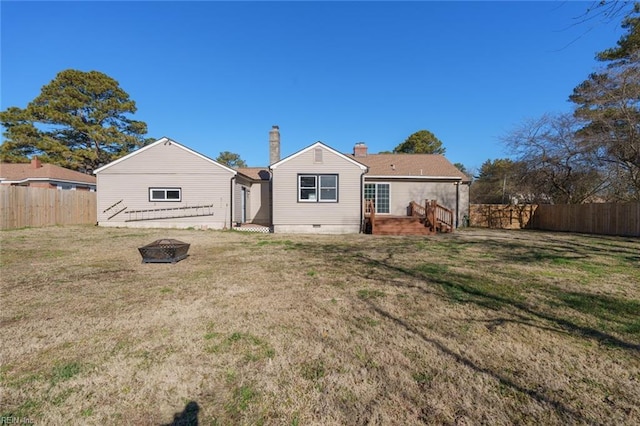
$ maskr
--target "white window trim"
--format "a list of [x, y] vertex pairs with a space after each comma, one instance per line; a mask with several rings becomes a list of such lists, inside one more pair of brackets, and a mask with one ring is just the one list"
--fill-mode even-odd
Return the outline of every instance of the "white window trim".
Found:
[[[181, 188], [175, 187], [149, 187], [149, 202], [182, 202], [182, 192]], [[167, 191], [178, 191], [179, 195], [178, 199], [173, 198], [168, 200], [167, 195]], [[153, 193], [156, 191], [164, 191], [164, 198], [162, 199], [153, 198]]]
[[[374, 185], [374, 198], [373, 198], [376, 210], [376, 214], [390, 214], [391, 208], [391, 185], [386, 182], [366, 182], [365, 185]], [[389, 211], [385, 212], [379, 212], [380, 203], [378, 203], [379, 196], [378, 191], [380, 185], [384, 185], [388, 186], [388, 203]]]
[[[338, 202], [338, 175], [330, 174], [323, 174], [318, 176], [317, 181], [318, 201], [321, 202], [334, 202], [332, 203]], [[322, 198], [322, 188], [327, 189], [335, 189], [335, 198], [326, 199], [326, 200]], [[328, 186], [322, 187], [322, 177], [331, 177], [335, 178], [335, 186]]]
[[[324, 173], [326, 174], [298, 174], [298, 181], [297, 194], [298, 202], [307, 203], [337, 203], [339, 199], [339, 174]], [[315, 181], [315, 199], [305, 199], [301, 198], [301, 191], [303, 188], [301, 185], [302, 178], [306, 177], [313, 177]], [[335, 189], [335, 198], [326, 199], [322, 199], [322, 190], [321, 181], [323, 176], [328, 176], [335, 177], [335, 186], [327, 187], [323, 187], [326, 189]], [[312, 189], [312, 187], [303, 187], [306, 189]]]
[[[318, 176], [309, 174], [302, 174], [298, 176], [298, 202], [310, 203], [313, 202], [313, 203], [317, 202], [318, 196]], [[302, 189], [315, 189], [315, 197], [312, 199], [305, 199], [301, 197]], [[313, 187], [309, 186], [302, 186], [302, 178], [309, 178], [314, 178], [315, 185]]]

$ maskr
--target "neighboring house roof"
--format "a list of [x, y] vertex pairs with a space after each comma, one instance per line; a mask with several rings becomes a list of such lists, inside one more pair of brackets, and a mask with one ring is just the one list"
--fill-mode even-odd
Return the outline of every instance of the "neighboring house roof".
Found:
[[90, 185], [95, 186], [96, 182], [96, 177], [52, 164], [42, 163], [35, 157], [30, 163], [0, 163], [0, 183], [22, 184], [32, 181], [52, 181], [68, 183]]
[[264, 167], [242, 167], [237, 169], [238, 173], [239, 173], [253, 180], [262, 181], [268, 181], [270, 178], [270, 174], [268, 169]]
[[283, 163], [288, 161], [292, 159], [317, 147], [321, 147], [327, 150], [340, 157], [341, 157], [359, 167], [363, 170], [367, 170], [367, 166], [361, 162], [357, 161], [360, 159], [356, 160], [350, 155], [346, 155], [339, 152], [319, 141], [285, 158], [269, 166], [269, 169], [274, 169]]
[[356, 156], [349, 154], [348, 156], [356, 159], [369, 167], [369, 171], [365, 177], [411, 178], [450, 179], [459, 179], [463, 181], [469, 181], [469, 177], [464, 174], [442, 155], [436, 154], [368, 154], [364, 156]]
[[220, 167], [236, 175], [237, 171], [222, 164], [179, 143], [167, 137], [164, 137], [133, 152], [101, 167], [95, 170], [94, 171], [94, 175], [106, 169], [124, 161], [130, 158], [154, 147], [160, 144], [171, 144], [188, 152], [196, 156]]

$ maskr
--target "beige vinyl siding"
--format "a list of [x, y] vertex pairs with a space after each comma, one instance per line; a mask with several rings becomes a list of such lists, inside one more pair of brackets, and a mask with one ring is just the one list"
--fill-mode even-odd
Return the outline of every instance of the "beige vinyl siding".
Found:
[[250, 222], [251, 203], [250, 196], [250, 183], [246, 182], [245, 183], [245, 179], [237, 178], [237, 181], [234, 187], [234, 215], [233, 220], [237, 223], [242, 223], [242, 188], [245, 188], [246, 192], [246, 203], [245, 207], [246, 211], [246, 221]]
[[249, 194], [251, 209], [248, 219], [253, 223], [269, 226], [271, 225], [270, 194], [269, 189], [271, 184], [267, 181], [260, 181], [262, 182], [253, 183], [250, 189], [250, 194]]
[[[357, 165], [326, 149], [322, 148], [322, 163], [316, 162], [316, 147], [279, 164], [273, 171], [273, 223], [275, 232], [323, 232], [323, 228], [329, 232], [358, 232], [360, 228], [361, 214], [361, 178], [362, 170]], [[333, 174], [338, 175], [338, 202], [298, 202], [298, 178], [299, 174]]]
[[236, 184], [234, 194], [234, 222], [240, 222], [242, 218], [242, 187], [246, 188], [246, 222], [269, 226], [271, 225], [269, 203], [269, 181], [253, 181], [241, 175], [236, 176]]
[[[402, 216], [407, 215], [409, 202], [414, 201], [423, 205], [425, 200], [436, 200], [441, 205], [454, 211], [456, 210], [456, 184], [457, 180], [445, 181], [433, 181], [423, 180], [419, 181], [407, 179], [397, 179], [367, 178], [365, 174], [365, 183], [388, 183], [390, 186], [390, 215], [395, 215]], [[459, 220], [461, 221], [463, 216], [468, 214], [469, 196], [469, 185], [465, 184], [460, 184], [460, 190], [458, 210]]]
[[[231, 201], [230, 197], [233, 173], [208, 160], [172, 144], [159, 144], [97, 173], [98, 185], [98, 223], [103, 226], [157, 227], [185, 227], [194, 226], [216, 228], [230, 227], [231, 215]], [[181, 188], [181, 201], [149, 201], [149, 190], [151, 188]], [[160, 212], [159, 209], [173, 209], [177, 207], [188, 207], [188, 209]], [[133, 214], [126, 213], [138, 210], [156, 210], [153, 212]], [[157, 219], [138, 221], [126, 221], [137, 218], [155, 218]], [[207, 214], [199, 217], [178, 217], [192, 214]], [[109, 219], [109, 216], [126, 207], [125, 211]], [[105, 213], [104, 210], [119, 202], [121, 202]], [[200, 209], [192, 209], [197, 206], [212, 206]], [[159, 219], [165, 215], [175, 217]]]

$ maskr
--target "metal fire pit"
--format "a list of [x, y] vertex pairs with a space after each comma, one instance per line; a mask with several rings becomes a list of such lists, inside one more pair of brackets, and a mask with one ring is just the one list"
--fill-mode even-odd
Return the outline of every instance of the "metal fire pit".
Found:
[[187, 253], [191, 245], [174, 239], [159, 239], [138, 249], [143, 259], [142, 263], [175, 263], [187, 257]]

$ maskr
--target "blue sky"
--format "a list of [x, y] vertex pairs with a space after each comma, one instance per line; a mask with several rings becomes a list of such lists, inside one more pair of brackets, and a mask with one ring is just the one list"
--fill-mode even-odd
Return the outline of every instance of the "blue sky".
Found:
[[476, 170], [485, 160], [506, 157], [500, 138], [524, 120], [547, 113], [571, 111], [572, 105], [567, 100], [573, 88], [601, 66], [594, 58], [596, 52], [614, 46], [622, 33], [618, 20], [606, 23], [596, 19], [582, 24], [579, 19], [594, 2], [224, 2], [23, 2], [1, 1], [1, 109], [11, 106], [25, 107], [56, 74], [64, 69], [98, 70], [116, 79], [138, 106], [133, 118], [147, 122], [151, 138], [167, 136], [213, 159], [224, 150], [238, 153], [251, 166], [265, 166], [268, 162], [268, 133], [272, 125], [280, 125], [283, 157], [320, 140], [342, 152], [352, 152], [354, 143], [364, 141], [372, 152], [391, 150], [414, 132], [425, 128], [442, 140], [448, 159]]

